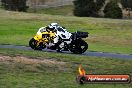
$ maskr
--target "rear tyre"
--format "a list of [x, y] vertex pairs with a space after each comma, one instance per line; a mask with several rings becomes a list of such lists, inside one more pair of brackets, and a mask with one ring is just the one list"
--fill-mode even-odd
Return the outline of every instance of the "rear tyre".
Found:
[[69, 47], [70, 51], [76, 54], [81, 54], [85, 52], [88, 48], [88, 45], [84, 40], [80, 39], [78, 40], [76, 40], [72, 42], [71, 41], [70, 48]]

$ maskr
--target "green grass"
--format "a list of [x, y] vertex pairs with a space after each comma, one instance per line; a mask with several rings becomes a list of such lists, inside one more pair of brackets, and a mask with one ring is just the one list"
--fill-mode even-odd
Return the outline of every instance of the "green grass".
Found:
[[13, 61], [9, 60], [5, 61], [0, 61], [0, 84], [1, 88], [107, 88], [131, 88], [132, 84], [91, 84], [81, 85], [77, 84], [75, 79], [78, 73], [78, 67], [81, 63], [85, 69], [87, 73], [100, 74], [131, 74], [132, 76], [132, 69], [131, 71], [132, 65], [131, 66], [132, 60], [114, 59], [110, 58], [106, 58], [90, 57], [67, 54], [53, 53], [52, 53], [36, 51], [28, 51], [13, 49], [0, 49], [0, 55], [8, 56], [12, 57], [19, 56], [18, 59], [19, 61], [19, 57], [22, 56], [32, 59], [44, 60], [42, 59], [54, 60], [63, 62], [67, 63], [64, 66], [51, 64], [36, 64], [38, 65], [31, 64], [27, 64], [20, 61], [18, 62]]
[[57, 15], [61, 15], [65, 16], [69, 15], [73, 15], [73, 6], [71, 5], [68, 5], [64, 6], [55, 7], [45, 8], [37, 8], [35, 11], [33, 8], [29, 8], [27, 12], [32, 13], [37, 13], [46, 14]]
[[[128, 74], [132, 75], [132, 60], [127, 60], [112, 58], [90, 57], [74, 55], [69, 54], [53, 53], [44, 52], [36, 51], [28, 51], [13, 49], [4, 49], [0, 48], [0, 56], [3, 55], [12, 57], [13, 60], [2, 61], [0, 57], [0, 88], [132, 88], [132, 84], [91, 84], [81, 85], [77, 84], [75, 79], [78, 73], [78, 67], [81, 63], [85, 69], [87, 73], [100, 74]], [[89, 50], [94, 51], [121, 53], [132, 54], [132, 20], [105, 19], [101, 18], [82, 17], [66, 16], [67, 15], [64, 11], [64, 9], [70, 10], [68, 9], [72, 7], [61, 8], [62, 12], [59, 11], [60, 7], [59, 8], [51, 9], [44, 10], [46, 14], [21, 13], [17, 12], [12, 12], [0, 10], [0, 44], [24, 45], [28, 46], [29, 39], [33, 37], [39, 28], [48, 24], [52, 22], [57, 22], [61, 24], [66, 27], [69, 31], [73, 32], [77, 30], [82, 31], [86, 31], [90, 33], [89, 38], [84, 39], [89, 43]], [[42, 63], [36, 64], [27, 64], [19, 61], [13, 61], [16, 56], [23, 56], [30, 59], [34, 59], [43, 60], [43, 59], [61, 61], [67, 63], [64, 65], [46, 64]], [[48, 14], [58, 14], [56, 15], [46, 15]], [[64, 17], [59, 15], [65, 15]], [[18, 60], [21, 59], [18, 57]]]
[[52, 22], [57, 22], [66, 27], [70, 32], [74, 32], [77, 30], [82, 31], [86, 31], [90, 33], [88, 38], [84, 39], [89, 43], [89, 50], [94, 51], [108, 52], [117, 53], [132, 54], [132, 20], [125, 20], [111, 19], [95, 18], [85, 17], [79, 18], [81, 17], [68, 16], [50, 15], [42, 14], [38, 14], [13, 12], [8, 11], [0, 10], [0, 44], [7, 44], [20, 45], [24, 45], [28, 46], [28, 42], [36, 33], [40, 27], [47, 25]]
[[[0, 88], [107, 88], [131, 88], [132, 84], [91, 84], [81, 85], [77, 84], [75, 79], [78, 73], [78, 67], [81, 63], [85, 69], [87, 73], [100, 74], [131, 74], [132, 76], [132, 64], [131, 66], [132, 61], [130, 60], [116, 59], [108, 58], [90, 57], [74, 55], [67, 54], [53, 53], [44, 52], [36, 51], [29, 51], [10, 49], [0, 49], [0, 55], [10, 56], [10, 57], [21, 56], [27, 57], [31, 59], [38, 59], [42, 60], [45, 59], [66, 62], [65, 66], [50, 64], [36, 64], [38, 65], [31, 64], [27, 64], [22, 62], [18, 62], [10, 60], [4, 61], [0, 61]], [[85, 39], [89, 44], [89, 50], [96, 51], [110, 52], [117, 53], [121, 53], [132, 54], [132, 21], [130, 20], [116, 20], [112, 19], [92, 18], [82, 18], [70, 16], [59, 16], [64, 14], [57, 13], [58, 15], [35, 14], [29, 13], [10, 12], [8, 11], [0, 10], [0, 44], [24, 45], [28, 46], [28, 42], [30, 38], [34, 36], [37, 31], [39, 27], [44, 26], [50, 23], [51, 22], [57, 22], [61, 24], [66, 27], [69, 31], [73, 32], [77, 30], [90, 32], [90, 34], [89, 38]], [[52, 8], [51, 10], [47, 10], [47, 14], [54, 14], [55, 12], [53, 13], [51, 12]], [[65, 12], [60, 12], [63, 13]]]

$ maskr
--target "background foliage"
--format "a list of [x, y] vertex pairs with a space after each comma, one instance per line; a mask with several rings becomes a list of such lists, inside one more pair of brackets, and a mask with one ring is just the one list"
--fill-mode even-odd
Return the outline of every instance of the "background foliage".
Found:
[[7, 10], [20, 11], [26, 11], [28, 7], [26, 5], [26, 1], [28, 0], [1, 0], [3, 8], [5, 8]]

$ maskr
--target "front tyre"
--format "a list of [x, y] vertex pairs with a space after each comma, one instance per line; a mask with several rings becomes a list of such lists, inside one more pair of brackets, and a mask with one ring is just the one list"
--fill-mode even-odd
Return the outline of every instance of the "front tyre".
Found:
[[37, 45], [37, 42], [39, 41], [37, 41], [33, 38], [29, 41], [29, 45], [32, 49], [37, 50], [42, 50], [42, 45], [41, 44]]
[[69, 48], [71, 52], [72, 52], [76, 54], [81, 54], [85, 52], [88, 48], [88, 44], [83, 40], [81, 39], [77, 39], [79, 40], [72, 41]]

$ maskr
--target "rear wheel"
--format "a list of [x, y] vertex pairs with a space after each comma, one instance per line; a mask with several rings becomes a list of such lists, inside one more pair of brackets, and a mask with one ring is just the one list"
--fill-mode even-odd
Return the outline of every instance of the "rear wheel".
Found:
[[70, 45], [70, 48], [69, 48], [71, 52], [76, 53], [74, 54], [79, 54], [83, 53], [88, 49], [88, 45], [84, 40], [80, 39], [78, 40], [73, 41]]

